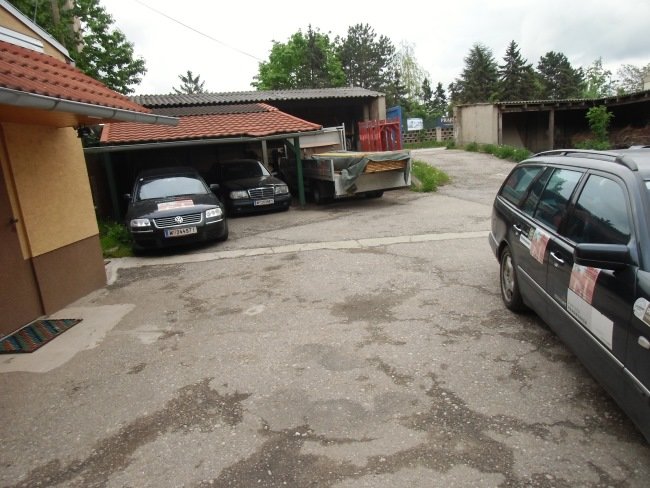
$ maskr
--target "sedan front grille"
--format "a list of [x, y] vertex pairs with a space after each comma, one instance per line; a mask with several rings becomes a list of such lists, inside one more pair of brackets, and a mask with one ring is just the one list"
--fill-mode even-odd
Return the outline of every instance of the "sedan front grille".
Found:
[[178, 226], [192, 224], [199, 224], [202, 220], [202, 213], [198, 213], [194, 214], [190, 214], [179, 216], [174, 216], [158, 218], [154, 218], [154, 223], [157, 228], [165, 228]]
[[274, 187], [261, 187], [259, 188], [248, 189], [249, 196], [254, 199], [267, 198], [274, 198]]

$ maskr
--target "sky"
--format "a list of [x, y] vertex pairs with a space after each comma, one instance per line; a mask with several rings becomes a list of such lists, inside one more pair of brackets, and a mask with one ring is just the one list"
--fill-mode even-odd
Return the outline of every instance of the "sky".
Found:
[[260, 62], [267, 60], [274, 41], [285, 42], [298, 30], [306, 31], [309, 25], [333, 37], [346, 35], [348, 27], [361, 23], [368, 23], [377, 34], [389, 37], [397, 48], [404, 43], [412, 46], [418, 63], [428, 74], [433, 87], [439, 82], [445, 87], [462, 73], [465, 58], [475, 43], [481, 43], [491, 49], [497, 62], [501, 62], [508, 44], [513, 40], [519, 45], [522, 56], [535, 66], [541, 56], [550, 51], [563, 52], [574, 67], [586, 67], [600, 56], [604, 66], [614, 74], [623, 63], [644, 66], [650, 63], [650, 45], [648, 41], [648, 22], [650, 18], [650, 1], [646, 0], [472, 0], [389, 2], [354, 0], [299, 1], [215, 0], [100, 0], [101, 5], [113, 16], [115, 24], [134, 45], [134, 54], [146, 61], [147, 72], [139, 86], [135, 87], [135, 94], [166, 94], [181, 86], [179, 76], [189, 70], [205, 82], [205, 90], [211, 92], [249, 91]]

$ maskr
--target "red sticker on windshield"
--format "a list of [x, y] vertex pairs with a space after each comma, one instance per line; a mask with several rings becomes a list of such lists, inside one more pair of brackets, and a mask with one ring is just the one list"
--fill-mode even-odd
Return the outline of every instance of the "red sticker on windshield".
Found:
[[158, 210], [165, 210], [177, 208], [188, 207], [194, 206], [194, 202], [191, 200], [180, 200], [176, 201], [158, 203]]

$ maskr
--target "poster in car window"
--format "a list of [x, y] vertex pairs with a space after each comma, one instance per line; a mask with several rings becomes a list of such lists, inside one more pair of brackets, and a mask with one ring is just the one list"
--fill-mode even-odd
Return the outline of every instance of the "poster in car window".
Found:
[[593, 306], [594, 291], [597, 285], [597, 280], [601, 270], [597, 268], [588, 267], [574, 264], [570, 279], [569, 288], [567, 291], [567, 311], [580, 323], [610, 349], [612, 349], [613, 322], [609, 319]]
[[534, 230], [530, 239], [531, 243], [530, 248], [530, 253], [533, 258], [540, 263], [543, 264], [546, 250], [550, 237], [550, 235], [541, 229], [538, 228]]

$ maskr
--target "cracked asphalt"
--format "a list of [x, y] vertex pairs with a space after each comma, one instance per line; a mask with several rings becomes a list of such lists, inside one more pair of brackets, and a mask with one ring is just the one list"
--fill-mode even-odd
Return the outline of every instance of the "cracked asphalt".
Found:
[[57, 314], [82, 317], [84, 321], [32, 355], [0, 355], [0, 485], [4, 487], [432, 487], [647, 487], [650, 476], [650, 448], [632, 424], [560, 341], [533, 315], [515, 316], [503, 307], [498, 292], [498, 266], [487, 244], [492, 198], [512, 164], [483, 154], [424, 149], [412, 155], [446, 170], [454, 180], [434, 195], [395, 190], [378, 199], [338, 202], [322, 207], [291, 208], [288, 212], [231, 219], [229, 241], [167, 254], [111, 261], [112, 283]]

